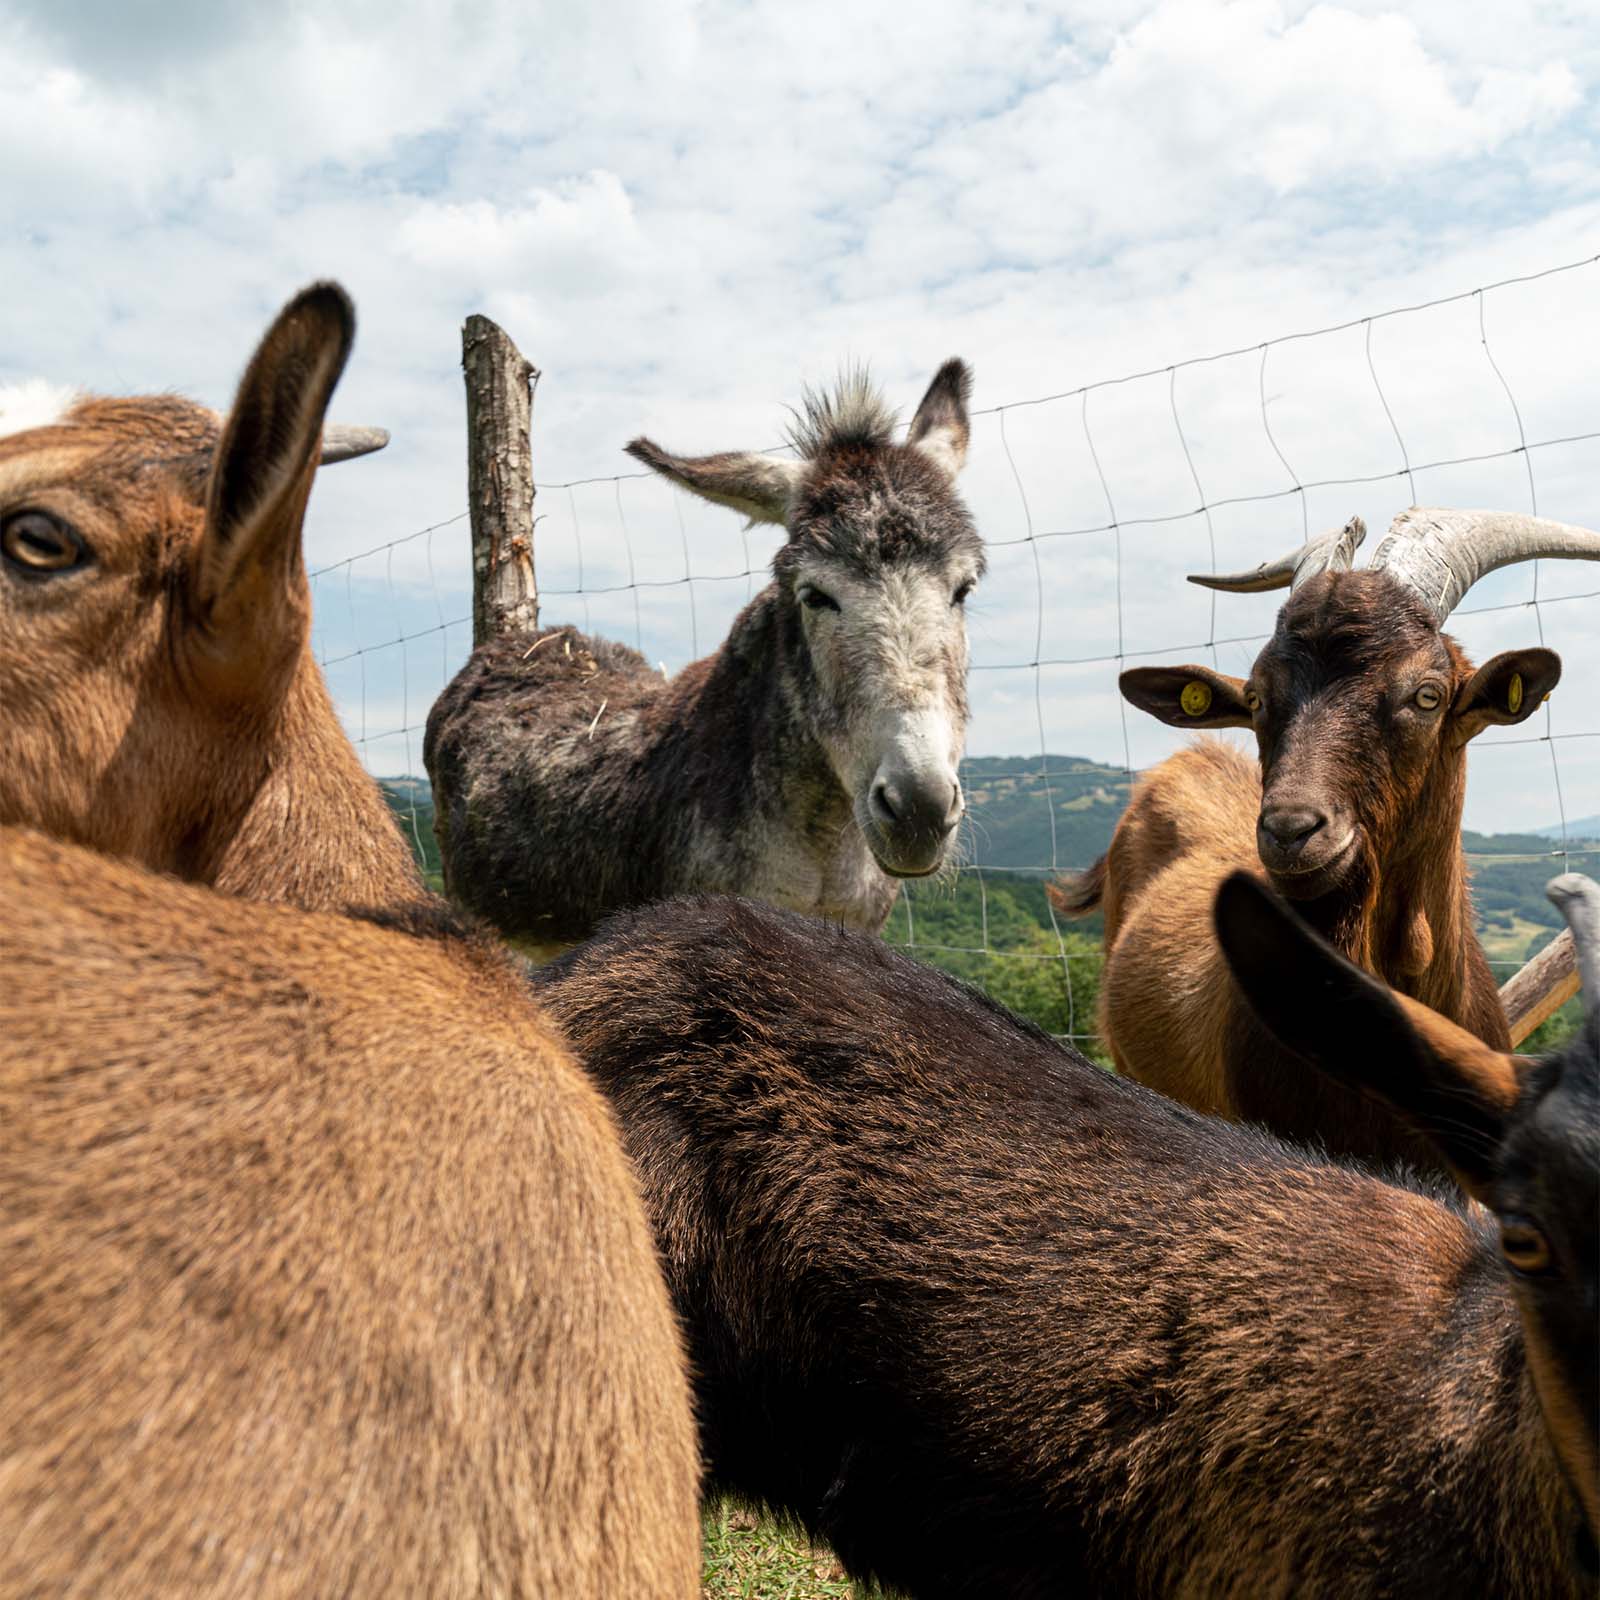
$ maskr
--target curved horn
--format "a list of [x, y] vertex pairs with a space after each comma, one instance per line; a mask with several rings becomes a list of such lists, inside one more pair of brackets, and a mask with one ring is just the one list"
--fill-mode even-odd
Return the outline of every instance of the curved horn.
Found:
[[329, 424], [323, 429], [320, 465], [326, 465], [350, 459], [382, 449], [390, 442], [389, 432], [384, 428]]
[[1346, 571], [1351, 567], [1355, 550], [1365, 538], [1366, 527], [1361, 517], [1352, 517], [1343, 527], [1320, 534], [1276, 562], [1263, 564], [1248, 572], [1223, 575], [1188, 574], [1188, 581], [1206, 587], [1231, 592], [1252, 593], [1287, 587], [1292, 591], [1308, 578], [1326, 570]]
[[1547, 896], [1563, 915], [1572, 934], [1585, 1014], [1592, 1018], [1600, 1009], [1600, 886], [1592, 879], [1579, 873], [1566, 873], [1550, 881], [1546, 890]]
[[1532, 516], [1489, 511], [1412, 508], [1399, 515], [1374, 553], [1367, 570], [1386, 570], [1413, 591], [1432, 610], [1441, 626], [1477, 580], [1506, 565], [1543, 558], [1600, 559], [1600, 533]]

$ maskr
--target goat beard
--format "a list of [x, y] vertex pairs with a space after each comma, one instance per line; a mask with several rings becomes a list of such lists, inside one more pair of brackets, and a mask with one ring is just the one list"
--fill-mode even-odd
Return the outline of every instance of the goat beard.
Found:
[[1362, 965], [1370, 965], [1373, 918], [1376, 907], [1378, 877], [1375, 851], [1369, 834], [1359, 825], [1351, 845], [1335, 860], [1316, 872], [1302, 875], [1304, 881], [1297, 884], [1294, 878], [1267, 874], [1274, 888], [1293, 904], [1301, 918], [1350, 959]]

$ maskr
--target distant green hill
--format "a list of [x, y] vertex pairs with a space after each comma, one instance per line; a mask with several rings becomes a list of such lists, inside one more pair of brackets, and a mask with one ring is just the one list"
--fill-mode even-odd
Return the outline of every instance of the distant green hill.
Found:
[[961, 768], [970, 819], [964, 831], [968, 861], [973, 865], [1012, 869], [1086, 866], [1104, 852], [1132, 787], [1126, 771], [1081, 757], [1056, 754], [1021, 758], [967, 758]]
[[1595, 840], [1600, 838], [1600, 813], [1572, 819], [1565, 823], [1565, 828], [1559, 823], [1532, 830], [1548, 839], [1560, 840], [1564, 831], [1569, 840], [1578, 839]]
[[[1546, 931], [1542, 936], [1513, 942], [1521, 960], [1535, 953], [1565, 924], [1544, 893], [1549, 880], [1568, 868], [1555, 841], [1537, 834], [1480, 834], [1465, 830], [1461, 838], [1470, 863], [1477, 932], [1490, 945], [1519, 933], [1523, 924], [1533, 924]], [[1600, 842], [1569, 837], [1570, 869], [1600, 874]]]
[[420, 865], [433, 887], [442, 889], [440, 860], [433, 830], [434, 810], [431, 786], [426, 778], [392, 777], [378, 780], [381, 789]]

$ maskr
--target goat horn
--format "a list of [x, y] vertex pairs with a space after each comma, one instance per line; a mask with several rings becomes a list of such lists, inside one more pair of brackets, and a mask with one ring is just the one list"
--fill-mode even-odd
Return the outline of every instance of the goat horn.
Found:
[[1369, 570], [1387, 570], [1432, 609], [1441, 626], [1477, 580], [1506, 565], [1543, 558], [1600, 559], [1600, 533], [1532, 516], [1488, 511], [1412, 508], [1397, 516], [1369, 563]]
[[1188, 581], [1208, 588], [1241, 593], [1262, 592], [1284, 587], [1296, 588], [1307, 578], [1327, 570], [1345, 571], [1351, 568], [1355, 550], [1366, 537], [1366, 525], [1360, 517], [1352, 517], [1343, 527], [1320, 534], [1276, 562], [1262, 564], [1251, 571], [1224, 575], [1188, 575]]
[[1547, 896], [1562, 914], [1571, 931], [1586, 1016], [1594, 1017], [1600, 1010], [1600, 886], [1592, 879], [1579, 873], [1566, 873], [1550, 881], [1546, 890]]
[[329, 424], [323, 430], [320, 464], [326, 465], [350, 459], [382, 449], [389, 443], [390, 433], [384, 428]]

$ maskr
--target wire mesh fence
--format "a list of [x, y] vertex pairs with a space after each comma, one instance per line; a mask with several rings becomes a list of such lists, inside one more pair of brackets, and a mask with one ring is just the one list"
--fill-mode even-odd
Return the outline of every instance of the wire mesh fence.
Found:
[[[965, 492], [986, 542], [991, 570], [970, 605], [972, 715], [962, 776], [970, 800], [955, 871], [903, 892], [885, 936], [1053, 1019], [1052, 1030], [1091, 1046], [1098, 938], [1058, 921], [1042, 883], [1099, 855], [1134, 776], [1175, 749], [1182, 736], [1128, 710], [1114, 677], [1127, 662], [1200, 660], [1242, 676], [1269, 632], [1282, 595], [1233, 596], [1186, 585], [1185, 573], [1249, 567], [1358, 512], [1376, 532], [1408, 505], [1489, 506], [1600, 526], [1600, 394], [1582, 348], [1562, 334], [1569, 307], [1600, 290], [1599, 256], [1402, 307], [976, 410]], [[712, 649], [763, 581], [780, 534], [747, 528], [643, 471], [564, 479], [550, 472], [539, 481], [534, 548], [543, 618], [628, 641], [669, 672]], [[1471, 747], [1468, 821], [1482, 833], [1527, 835], [1518, 848], [1467, 851], [1476, 866], [1547, 865], [1550, 873], [1600, 860], [1600, 715], [1590, 691], [1600, 680], [1593, 566], [1580, 563], [1532, 563], [1485, 579], [1448, 625], [1473, 658], [1536, 642], [1563, 653], [1564, 686], [1532, 720], [1482, 735]], [[373, 773], [386, 780], [421, 855], [432, 843], [420, 745], [427, 709], [471, 649], [470, 541], [466, 511], [335, 561], [311, 565], [317, 650], [348, 728]], [[1490, 953], [1505, 977], [1522, 956]]]

